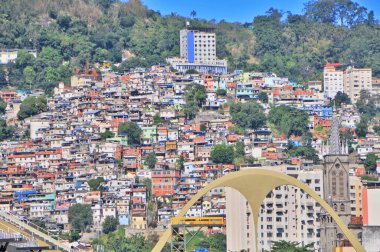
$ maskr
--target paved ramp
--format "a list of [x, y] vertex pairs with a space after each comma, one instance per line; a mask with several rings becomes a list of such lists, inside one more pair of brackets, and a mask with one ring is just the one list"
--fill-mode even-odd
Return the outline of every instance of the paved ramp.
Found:
[[17, 218], [18, 217], [2, 211], [0, 211], [0, 229], [4, 232], [10, 234], [18, 234], [22, 235], [29, 244], [35, 244], [35, 243], [39, 246], [48, 246], [53, 247], [56, 249], [48, 251], [59, 251], [68, 252], [79, 251], [71, 249], [67, 243], [65, 245], [64, 241], [56, 239], [42, 232], [36, 228], [29, 225]]

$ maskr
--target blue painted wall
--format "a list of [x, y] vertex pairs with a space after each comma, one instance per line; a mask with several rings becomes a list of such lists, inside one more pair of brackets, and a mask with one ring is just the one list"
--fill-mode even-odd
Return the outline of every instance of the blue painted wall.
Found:
[[188, 32], [187, 35], [188, 57], [188, 62], [190, 63], [194, 63], [195, 56], [194, 53], [194, 32]]

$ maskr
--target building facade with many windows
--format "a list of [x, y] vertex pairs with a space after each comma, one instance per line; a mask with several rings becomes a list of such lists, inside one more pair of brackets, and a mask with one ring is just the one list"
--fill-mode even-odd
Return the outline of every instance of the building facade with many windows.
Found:
[[213, 28], [199, 28], [191, 27], [187, 23], [187, 28], [180, 30], [180, 58], [171, 58], [167, 60], [173, 68], [181, 72], [185, 72], [189, 70], [194, 70], [201, 73], [220, 73], [222, 74], [227, 73], [227, 61], [223, 59], [218, 59], [216, 55], [216, 35]]

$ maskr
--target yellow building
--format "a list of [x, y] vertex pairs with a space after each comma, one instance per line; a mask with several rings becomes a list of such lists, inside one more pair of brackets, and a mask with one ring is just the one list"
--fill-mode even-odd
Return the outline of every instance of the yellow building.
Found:
[[147, 227], [147, 222], [146, 217], [142, 216], [134, 216], [132, 217], [132, 221], [131, 225], [133, 229], [145, 230]]

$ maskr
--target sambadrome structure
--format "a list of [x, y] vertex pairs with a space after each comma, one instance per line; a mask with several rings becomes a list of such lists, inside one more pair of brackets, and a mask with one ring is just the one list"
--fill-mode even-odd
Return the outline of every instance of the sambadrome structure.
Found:
[[[178, 216], [184, 216], [191, 206], [205, 194], [213, 188], [222, 187], [230, 187], [240, 192], [247, 200], [251, 208], [253, 221], [255, 228], [256, 250], [258, 252], [258, 235], [257, 224], [261, 205], [268, 193], [276, 187], [286, 185], [291, 185], [301, 189], [319, 203], [336, 223], [342, 232], [351, 243], [356, 252], [366, 252], [360, 243], [347, 227], [344, 222], [330, 206], [310, 188], [298, 180], [282, 173], [260, 169], [252, 169], [231, 173], [216, 180], [203, 188], [183, 207]], [[160, 252], [171, 236], [171, 231], [169, 228], [163, 235], [152, 251], [156, 252]]]

